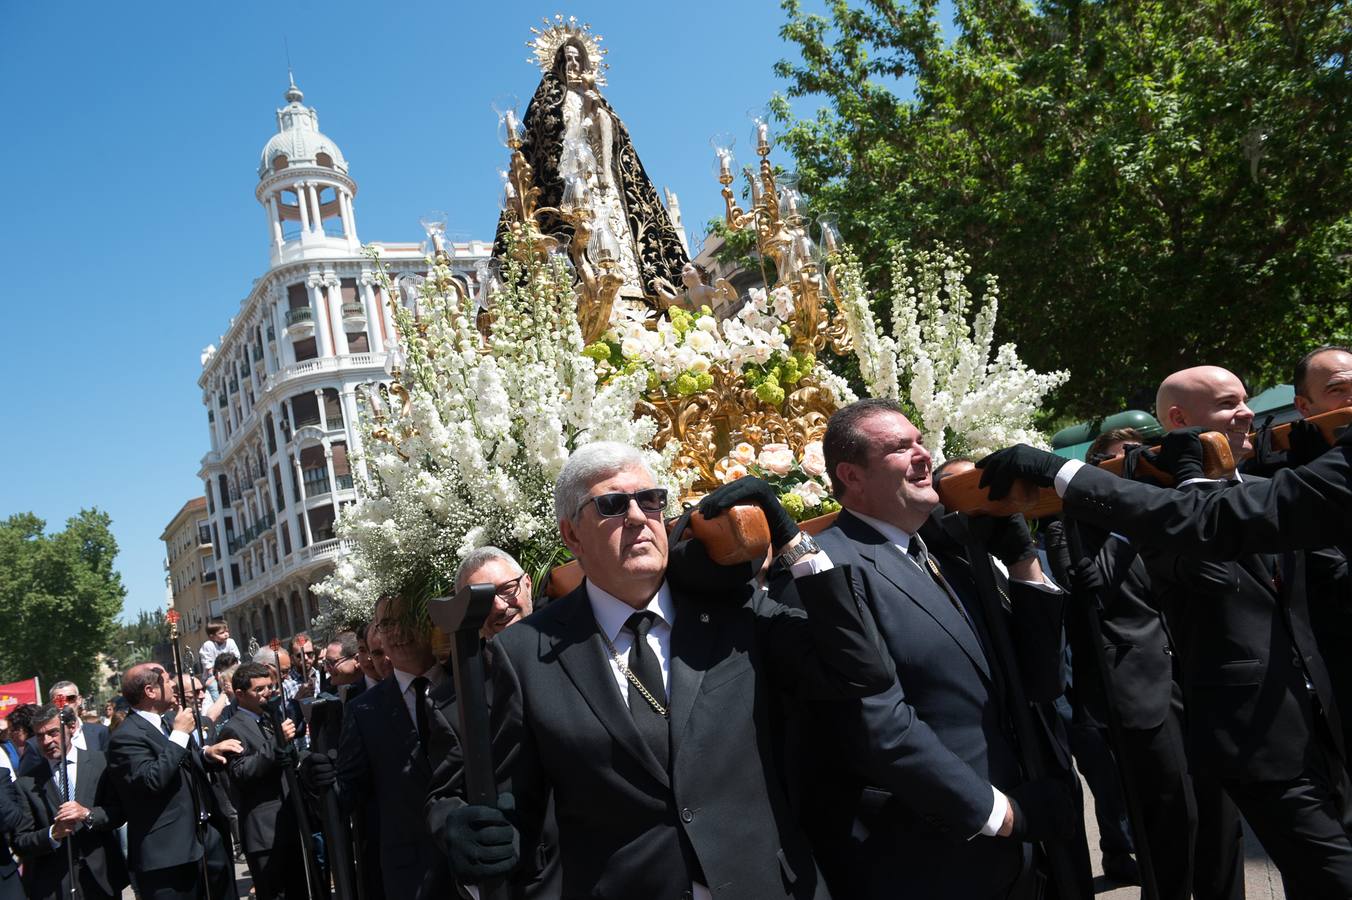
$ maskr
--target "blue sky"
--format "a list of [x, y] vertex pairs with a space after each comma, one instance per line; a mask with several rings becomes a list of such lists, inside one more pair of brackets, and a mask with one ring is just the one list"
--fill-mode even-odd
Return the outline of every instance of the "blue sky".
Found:
[[285, 37], [298, 84], [319, 113], [321, 129], [340, 144], [358, 184], [356, 218], [362, 240], [420, 240], [419, 214], [434, 208], [449, 212], [449, 229], [490, 239], [496, 220], [500, 149], [490, 100], [506, 91], [528, 100], [539, 78], [524, 44], [541, 16], [563, 11], [591, 23], [610, 49], [609, 100], [624, 119], [653, 181], [677, 191], [690, 230], [721, 210], [707, 137], [718, 130], [737, 133], [739, 158], [745, 157], [747, 114], [781, 88], [770, 67], [790, 50], [777, 37], [784, 15], [775, 2], [578, 2], [567, 8], [515, 2], [366, 4], [297, 0], [287, 3], [0, 4], [0, 98], [6, 121], [0, 148], [0, 244], [7, 250], [8, 294], [3, 317], [11, 337], [0, 360], [5, 440], [0, 443], [0, 517], [31, 509], [56, 528], [85, 505], [111, 513], [130, 614], [164, 602], [161, 531], [183, 502], [202, 491], [196, 473], [208, 439], [197, 381], [200, 349], [216, 340], [267, 263], [266, 220], [253, 195], [259, 151], [272, 133], [286, 83]]

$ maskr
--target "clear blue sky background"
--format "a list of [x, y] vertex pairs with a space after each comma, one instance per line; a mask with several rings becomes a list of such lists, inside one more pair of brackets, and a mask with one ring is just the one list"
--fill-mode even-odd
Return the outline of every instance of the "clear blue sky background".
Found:
[[722, 130], [737, 133], [739, 158], [745, 158], [747, 113], [782, 88], [770, 67], [790, 51], [777, 36], [785, 15], [772, 0], [694, 0], [685, 3], [575, 2], [568, 8], [519, 2], [317, 3], [29, 3], [0, 1], [0, 242], [7, 254], [6, 350], [0, 354], [0, 517], [31, 509], [55, 529], [82, 507], [96, 506], [111, 513], [127, 595], [124, 615], [162, 605], [165, 594], [161, 530], [184, 502], [203, 490], [196, 473], [208, 439], [198, 379], [200, 350], [216, 341], [268, 261], [266, 219], [254, 198], [259, 152], [272, 133], [286, 83], [285, 36], [297, 79], [324, 132], [340, 144], [357, 184], [356, 213], [361, 240], [421, 240], [418, 216], [429, 208], [448, 210], [451, 229], [489, 240], [497, 218], [498, 169], [505, 161], [489, 101], [506, 91], [528, 100], [539, 78], [524, 44], [541, 16], [572, 13], [604, 36], [611, 66], [606, 94], [627, 125], [652, 179], [677, 191], [693, 241], [721, 205], [707, 137]]

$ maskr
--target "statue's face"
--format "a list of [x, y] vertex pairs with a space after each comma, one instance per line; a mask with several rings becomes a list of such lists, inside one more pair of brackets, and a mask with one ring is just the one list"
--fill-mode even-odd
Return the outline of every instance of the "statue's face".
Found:
[[693, 263], [688, 263], [682, 268], [681, 278], [684, 285], [687, 289], [692, 289], [701, 285], [702, 281], [698, 270]]
[[580, 81], [582, 69], [580, 52], [578, 47], [570, 44], [565, 46], [563, 49], [565, 60], [565, 73], [569, 83], [576, 83]]

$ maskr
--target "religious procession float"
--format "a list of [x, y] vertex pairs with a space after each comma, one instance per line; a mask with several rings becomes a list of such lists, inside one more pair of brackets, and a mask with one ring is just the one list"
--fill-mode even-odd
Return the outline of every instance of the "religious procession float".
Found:
[[830, 215], [814, 216], [793, 175], [776, 164], [772, 121], [759, 116], [750, 124], [749, 164], [739, 168], [731, 135], [711, 139], [713, 167], [725, 203], [721, 231], [751, 244], [753, 286], [739, 293], [727, 277], [710, 279], [694, 264], [621, 119], [603, 95], [607, 71], [600, 37], [572, 18], [556, 17], [533, 31], [531, 48], [541, 79], [523, 113], [510, 99], [495, 104], [507, 156], [494, 254], [470, 282], [452, 274], [444, 219], [425, 219], [430, 248], [427, 276], [386, 286], [401, 338], [388, 366], [390, 380], [363, 397], [362, 502], [345, 512], [338, 526], [353, 552], [319, 590], [332, 600], [326, 616], [334, 625], [367, 617], [376, 598], [393, 592], [432, 598], [448, 594], [459, 561], [475, 547], [492, 544], [514, 554], [535, 579], [567, 559], [552, 510], [552, 482], [573, 449], [596, 440], [620, 441], [643, 450], [673, 502], [669, 514], [720, 484], [750, 473], [770, 481], [795, 519], [810, 519], [834, 511], [820, 443], [831, 412], [863, 395], [900, 401], [938, 461], [955, 454], [977, 455], [1017, 442], [1044, 443], [1031, 424], [1044, 396], [1067, 377], [1028, 370], [1011, 345], [993, 345], [999, 291], [991, 279], [976, 298], [963, 252], [942, 247], [893, 251], [890, 296], [872, 295]]

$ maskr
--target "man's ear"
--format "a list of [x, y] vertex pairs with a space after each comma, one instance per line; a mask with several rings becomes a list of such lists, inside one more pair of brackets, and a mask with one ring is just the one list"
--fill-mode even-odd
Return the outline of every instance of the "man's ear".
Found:
[[1308, 418], [1310, 415], [1310, 400], [1299, 394], [1294, 395], [1294, 405], [1302, 418]]
[[[857, 487], [862, 477], [861, 467], [856, 464], [842, 461], [836, 464], [834, 475], [844, 488], [844, 496], [852, 493]], [[841, 496], [834, 499], [840, 500]]]
[[1166, 423], [1169, 427], [1169, 430], [1174, 430], [1190, 426], [1182, 409], [1177, 406], [1171, 406], [1166, 414]]
[[569, 551], [576, 557], [580, 559], [580, 545], [575, 524], [572, 520], [566, 519], [560, 519], [558, 523], [562, 540]]

